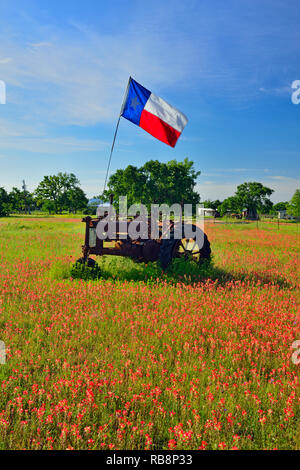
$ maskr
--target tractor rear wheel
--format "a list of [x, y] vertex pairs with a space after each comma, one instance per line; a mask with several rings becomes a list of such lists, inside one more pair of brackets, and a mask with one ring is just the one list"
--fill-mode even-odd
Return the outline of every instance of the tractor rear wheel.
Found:
[[[163, 239], [161, 243], [160, 254], [160, 263], [163, 270], [169, 265], [173, 258], [182, 258], [186, 260], [191, 260], [199, 264], [206, 260], [210, 259], [211, 252], [210, 243], [205, 233], [197, 226], [189, 224], [191, 236], [178, 239], [174, 239], [174, 231], [170, 232], [170, 239]], [[183, 225], [182, 233], [185, 233]]]

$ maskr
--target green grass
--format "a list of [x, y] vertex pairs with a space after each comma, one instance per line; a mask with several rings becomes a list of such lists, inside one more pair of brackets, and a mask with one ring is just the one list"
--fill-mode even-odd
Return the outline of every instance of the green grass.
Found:
[[243, 225], [207, 223], [206, 227], [213, 251], [213, 262], [199, 267], [177, 259], [164, 274], [157, 263], [136, 263], [129, 259], [109, 256], [97, 258], [101, 279], [72, 278], [72, 267], [81, 254], [85, 226], [80, 221], [58, 218], [52, 220], [0, 219], [0, 338], [7, 346], [7, 364], [0, 366], [0, 449], [195, 449], [202, 448], [213, 449], [237, 447], [241, 449], [298, 449], [296, 394], [299, 370], [291, 361], [291, 346], [299, 333], [296, 317], [299, 300], [299, 236], [295, 225], [286, 225], [277, 230], [276, 224], [257, 225], [253, 223]]

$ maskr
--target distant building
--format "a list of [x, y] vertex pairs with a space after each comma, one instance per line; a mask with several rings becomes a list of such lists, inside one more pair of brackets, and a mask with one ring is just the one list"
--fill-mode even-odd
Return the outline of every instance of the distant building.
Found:
[[286, 210], [282, 210], [278, 211], [278, 219], [284, 219], [286, 214]]
[[108, 203], [104, 203], [103, 201], [99, 200], [99, 203], [97, 207], [96, 213], [97, 217], [103, 216], [107, 211], [108, 213], [109, 207], [110, 209], [110, 204]]
[[242, 211], [242, 217], [248, 220], [259, 220], [259, 217], [255, 209], [250, 209], [244, 208]]
[[242, 211], [242, 217], [246, 218], [247, 216], [247, 212], [248, 212], [247, 208], [243, 208]]
[[288, 219], [290, 220], [294, 218], [294, 217], [288, 214], [287, 211], [288, 210], [282, 210], [278, 211], [278, 219]]
[[214, 216], [216, 211], [215, 209], [209, 208], [198, 208], [198, 215], [201, 216], [205, 217], [206, 216]]
[[102, 201], [98, 198], [93, 198], [88, 201], [88, 205], [94, 206], [98, 206], [101, 202]]

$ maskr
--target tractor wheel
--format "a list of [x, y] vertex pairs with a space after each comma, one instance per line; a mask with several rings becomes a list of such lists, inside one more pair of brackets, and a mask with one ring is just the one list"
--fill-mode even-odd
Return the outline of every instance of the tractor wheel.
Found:
[[171, 238], [169, 239], [163, 239], [161, 243], [159, 258], [160, 262], [160, 266], [164, 271], [170, 263], [172, 259], [172, 256], [175, 244], [178, 241]]
[[86, 264], [87, 266], [92, 268], [96, 266], [96, 263], [94, 259], [90, 258], [84, 259], [86, 258], [80, 258], [76, 261], [76, 265], [77, 263], [82, 264]]
[[[174, 232], [170, 233], [170, 239], [163, 239], [161, 243], [160, 254], [160, 263], [163, 270], [165, 270], [170, 263], [173, 258], [183, 258], [186, 260], [191, 260], [199, 264], [203, 262], [203, 260], [209, 260], [211, 254], [210, 243], [206, 235], [199, 227], [192, 225], [191, 227], [194, 232], [198, 232], [199, 239], [202, 241], [203, 240], [202, 246], [198, 245], [196, 233], [190, 238], [174, 239]], [[184, 233], [184, 230], [181, 232]]]

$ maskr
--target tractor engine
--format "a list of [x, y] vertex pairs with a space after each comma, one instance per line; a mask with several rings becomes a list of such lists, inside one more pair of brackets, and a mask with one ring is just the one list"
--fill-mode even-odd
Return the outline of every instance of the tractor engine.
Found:
[[122, 241], [120, 240], [116, 242], [116, 248], [120, 249], [121, 256], [130, 257], [136, 260], [144, 261], [148, 262], [151, 261], [155, 261], [159, 258], [160, 246], [160, 242], [155, 240], [143, 240], [129, 241], [131, 240]]

